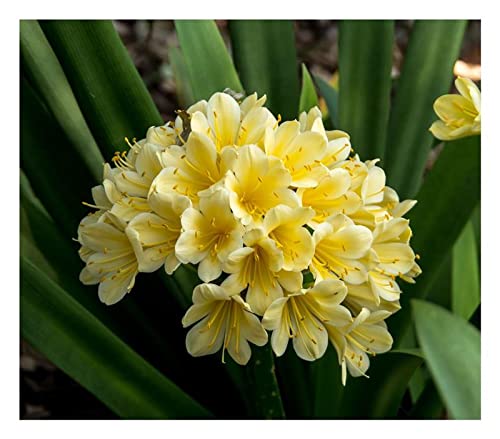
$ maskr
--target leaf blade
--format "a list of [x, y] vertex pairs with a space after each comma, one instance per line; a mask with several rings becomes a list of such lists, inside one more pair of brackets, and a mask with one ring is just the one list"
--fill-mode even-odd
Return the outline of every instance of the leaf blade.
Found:
[[390, 116], [387, 147], [384, 162], [389, 184], [396, 189], [401, 197], [413, 197], [420, 186], [427, 156], [434, 140], [428, 130], [435, 117], [432, 104], [436, 98], [448, 92], [451, 83], [453, 66], [458, 56], [466, 24], [465, 20], [417, 20], [411, 33], [409, 43]]
[[365, 159], [380, 158], [384, 155], [390, 104], [392, 56], [394, 33], [394, 20], [342, 20], [339, 25], [339, 109], [340, 129], [348, 132], [355, 150]]
[[[443, 401], [444, 401], [452, 416], [457, 419], [480, 419], [480, 336], [479, 331], [460, 317], [456, 316], [436, 305], [419, 300], [413, 300], [412, 305], [415, 321], [417, 336], [425, 356], [426, 362]], [[463, 363], [465, 358], [467, 362], [467, 368]]]
[[296, 118], [296, 111], [299, 105], [299, 81], [297, 69], [297, 61], [293, 23], [286, 20], [232, 20], [229, 24], [230, 35], [234, 54], [235, 64], [243, 85], [248, 94], [256, 92], [260, 95], [267, 94], [267, 105], [274, 113], [279, 114], [286, 120]]
[[119, 415], [125, 418], [137, 418], [141, 419], [183, 417], [208, 417], [209, 413], [129, 348], [55, 284], [46, 277], [32, 264], [23, 258], [21, 262], [21, 328], [24, 337], [58, 366], [97, 396], [109, 407]]
[[229, 88], [237, 92], [242, 92], [242, 87], [231, 58], [226, 48], [223, 40], [213, 20], [176, 20], [175, 25], [178, 38], [184, 56], [193, 94], [195, 100], [207, 99], [214, 93]]
[[318, 105], [318, 97], [316, 93], [315, 87], [310, 74], [305, 64], [302, 62], [302, 84], [299, 105], [299, 109], [298, 114], [301, 114], [303, 112], [308, 112], [312, 108]]

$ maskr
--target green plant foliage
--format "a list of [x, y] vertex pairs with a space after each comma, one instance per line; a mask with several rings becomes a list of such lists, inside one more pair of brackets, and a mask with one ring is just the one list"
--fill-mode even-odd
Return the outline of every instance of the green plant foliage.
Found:
[[412, 303], [417, 336], [427, 364], [436, 386], [451, 416], [456, 419], [479, 419], [481, 402], [480, 393], [480, 336], [479, 331], [465, 320], [436, 305], [415, 299]]
[[58, 20], [56, 21], [42, 21], [41, 26], [58, 59], [62, 66], [84, 116], [105, 158], [109, 159], [115, 151], [128, 149], [124, 137], [142, 139], [145, 135], [146, 131], [150, 126], [162, 124], [162, 120], [139, 74], [135, 68], [124, 46], [110, 21], [74, 21]]
[[447, 93], [451, 85], [453, 66], [458, 56], [466, 25], [465, 20], [417, 20], [411, 33], [390, 116], [384, 165], [388, 178], [388, 184], [396, 189], [401, 197], [414, 197], [420, 186], [427, 157], [433, 143], [433, 138], [428, 130], [432, 122], [437, 118], [433, 110], [434, 100], [441, 95]]
[[248, 94], [256, 92], [260, 95], [267, 94], [267, 105], [274, 113], [279, 114], [285, 119], [296, 119], [296, 110], [299, 106], [300, 87], [298, 78], [294, 31], [292, 22], [283, 20], [232, 20], [229, 24], [234, 60], [243, 85]]
[[318, 99], [313, 81], [305, 64], [302, 64], [302, 85], [300, 97], [299, 108], [299, 114], [303, 112], [307, 112], [313, 107], [318, 105]]
[[461, 234], [453, 247], [452, 292], [452, 312], [467, 320], [471, 317], [477, 308], [480, 302], [479, 272], [477, 250], [473, 221], [469, 221], [464, 228]]
[[103, 158], [79, 108], [73, 93], [64, 73], [55, 55], [38, 23], [34, 21], [21, 20], [20, 25], [20, 31], [22, 68], [46, 106], [60, 126], [68, 140], [68, 147], [74, 148], [78, 158], [91, 172], [95, 182], [101, 178]]
[[194, 100], [208, 99], [215, 92], [220, 92], [227, 88], [237, 92], [242, 91], [242, 87], [230, 56], [214, 21], [210, 20], [177, 20], [175, 24], [178, 38], [184, 58]]
[[417, 279], [417, 284], [404, 284], [404, 293], [401, 297], [401, 303], [402, 309], [391, 318], [388, 323], [397, 345], [411, 321], [409, 309], [409, 300], [415, 297], [424, 298], [433, 293], [430, 288], [435, 277], [479, 200], [480, 194], [479, 188], [480, 180], [480, 137], [476, 136], [447, 143], [417, 196], [418, 203], [408, 215], [412, 228], [415, 232], [412, 242], [412, 246], [421, 256], [419, 263], [422, 269], [422, 274]]
[[30, 262], [22, 258], [21, 265], [21, 321], [22, 335], [70, 376], [81, 383], [121, 417], [140, 419], [165, 418], [202, 418], [209, 417], [210, 413], [187, 395], [134, 352]]
[[339, 127], [339, 106], [338, 91], [322, 78], [314, 74], [314, 79], [327, 106], [328, 110], [328, 116], [334, 129]]
[[339, 128], [350, 134], [352, 144], [363, 159], [382, 158], [385, 150], [387, 125], [389, 116], [391, 85], [391, 76], [394, 30], [394, 22], [390, 20], [342, 20], [339, 26]]

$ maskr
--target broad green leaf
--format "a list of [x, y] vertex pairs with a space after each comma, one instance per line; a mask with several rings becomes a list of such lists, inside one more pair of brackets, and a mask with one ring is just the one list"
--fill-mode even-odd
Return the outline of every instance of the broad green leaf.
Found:
[[480, 302], [479, 269], [478, 265], [477, 248], [475, 240], [475, 234], [473, 222], [469, 221], [464, 228], [461, 234], [453, 247], [452, 292], [452, 311], [466, 320], [470, 318], [478, 306]]
[[415, 284], [406, 284], [402, 285], [404, 293], [400, 296], [402, 309], [391, 318], [388, 323], [395, 340], [395, 347], [399, 342], [410, 322], [409, 300], [416, 297], [425, 298], [430, 294], [434, 294], [431, 288], [433, 281], [438, 274], [441, 264], [445, 261], [461, 231], [479, 200], [480, 194], [480, 137], [476, 136], [447, 143], [427, 177], [417, 197], [418, 204], [409, 212], [408, 216], [414, 234], [411, 243], [412, 247], [421, 257], [418, 262], [422, 269], [422, 274], [417, 278]]
[[95, 182], [101, 179], [103, 158], [82, 114], [74, 95], [63, 71], [38, 22], [29, 20], [20, 20], [20, 37], [22, 69], [50, 112], [59, 125], [69, 141], [66, 148], [73, 148], [76, 153], [75, 159], [80, 161], [90, 170]]
[[298, 114], [303, 112], [307, 112], [313, 107], [318, 105], [318, 98], [316, 92], [315, 87], [310, 74], [305, 64], [302, 64], [302, 85], [300, 97], [299, 108]]
[[370, 367], [367, 374], [370, 378], [359, 377], [355, 378], [348, 376], [343, 398], [341, 402], [337, 417], [344, 418], [367, 419], [386, 419], [395, 418], [410, 379], [423, 360], [418, 350], [401, 350], [379, 355], [370, 359]]
[[81, 201], [86, 200], [90, 201], [90, 189], [94, 184], [94, 179], [86, 167], [81, 165], [75, 158], [75, 151], [67, 147], [70, 141], [52, 116], [46, 109], [37, 95], [26, 80], [21, 78], [21, 106], [23, 110], [21, 114], [21, 146], [20, 150], [21, 166], [29, 179], [35, 193], [56, 223], [62, 234], [68, 239], [76, 235], [77, 226], [81, 218], [87, 213]]
[[148, 419], [161, 418], [196, 418], [209, 417], [210, 413], [186, 394], [133, 351], [72, 298], [31, 263], [23, 258], [21, 262], [21, 334], [37, 349], [64, 371], [94, 394], [122, 418]]
[[190, 82], [185, 78], [188, 78], [188, 74], [186, 62], [180, 49], [176, 47], [170, 47], [168, 53], [169, 58], [173, 73], [176, 89], [177, 97], [182, 108], [188, 108], [194, 101], [193, 93]]
[[299, 83], [293, 22], [284, 20], [230, 20], [229, 27], [235, 63], [244, 88], [248, 94], [256, 92], [260, 95], [267, 94], [267, 106], [276, 114], [280, 114], [285, 120], [297, 118], [296, 112], [299, 105]]
[[390, 103], [392, 56], [394, 40], [394, 20], [342, 20], [339, 26], [339, 115], [340, 121], [339, 128], [349, 133], [353, 147], [363, 159], [382, 158], [385, 152], [387, 124], [388, 124]]
[[186, 65], [188, 76], [195, 101], [209, 98], [214, 92], [221, 92], [228, 88], [236, 92], [242, 92], [242, 87], [230, 56], [214, 21], [210, 20], [175, 20], [177, 35]]
[[331, 419], [336, 417], [339, 409], [339, 405], [342, 400], [344, 392], [344, 387], [341, 381], [341, 369], [335, 349], [330, 344], [324, 356], [313, 363], [313, 372], [314, 394], [315, 396], [313, 418]]
[[433, 138], [428, 130], [431, 124], [437, 117], [433, 110], [433, 104], [436, 98], [448, 92], [451, 84], [453, 67], [459, 53], [466, 25], [466, 20], [417, 20], [411, 33], [390, 116], [384, 165], [388, 179], [388, 184], [396, 189], [402, 198], [414, 197], [420, 186], [427, 157], [433, 143]]
[[428, 367], [438, 390], [451, 416], [456, 419], [480, 419], [481, 403], [480, 389], [481, 385], [480, 368], [480, 332], [465, 320], [436, 305], [420, 300], [412, 300], [412, 306], [417, 336]]
[[159, 125], [163, 122], [141, 78], [111, 22], [107, 20], [51, 20], [39, 22], [60, 63], [72, 88], [82, 112], [105, 158], [109, 159], [115, 151], [128, 149], [124, 137], [141, 139], [145, 137], [147, 129], [153, 125]]
[[339, 116], [338, 91], [321, 77], [314, 75], [314, 79], [319, 89], [321, 95], [325, 101], [327, 107], [330, 120], [334, 128], [339, 128]]
[[409, 419], [440, 419], [443, 414], [443, 404], [435, 386], [431, 379], [427, 383], [424, 389], [421, 393], [418, 399], [412, 408], [409, 414]]
[[286, 351], [283, 356], [275, 358], [276, 370], [278, 381], [287, 418], [288, 419], [297, 419], [310, 418], [313, 412], [314, 396], [311, 375], [312, 364], [303, 360], [298, 357], [290, 343]]

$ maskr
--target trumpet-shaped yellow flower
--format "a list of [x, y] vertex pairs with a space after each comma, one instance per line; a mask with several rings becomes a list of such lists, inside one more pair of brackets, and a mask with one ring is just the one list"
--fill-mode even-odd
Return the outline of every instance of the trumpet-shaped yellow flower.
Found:
[[267, 108], [262, 107], [266, 97], [257, 100], [255, 95], [250, 96], [244, 100], [240, 106], [234, 98], [226, 93], [215, 93], [208, 101], [205, 111], [194, 112], [191, 117], [191, 130], [209, 136], [213, 141], [218, 151], [227, 146], [240, 146], [251, 144], [262, 146], [266, 129], [275, 125], [277, 121]]
[[378, 268], [383, 274], [396, 275], [406, 274], [413, 267], [415, 259], [415, 254], [408, 243], [411, 236], [411, 231], [408, 220], [401, 218], [394, 218], [377, 226], [373, 233], [373, 243], [372, 247], [378, 260]]
[[267, 211], [273, 207], [282, 204], [292, 207], [299, 206], [299, 201], [294, 191], [290, 190], [291, 176], [280, 160], [274, 157], [268, 157], [261, 149], [254, 145], [249, 145], [238, 148], [238, 157], [234, 162], [232, 168], [226, 175], [225, 184], [230, 193], [230, 202], [231, 208], [236, 217], [241, 219], [242, 223], [247, 226], [253, 222], [260, 224]]
[[205, 197], [201, 197], [199, 203], [199, 210], [190, 207], [184, 211], [181, 217], [183, 231], [178, 240], [175, 247], [176, 256], [183, 263], [191, 263], [198, 264], [198, 274], [201, 280], [208, 283], [221, 275], [223, 266], [230, 253], [242, 247], [243, 226], [233, 215], [229, 206], [229, 197], [227, 191], [222, 188]]
[[447, 141], [480, 134], [481, 130], [481, 92], [471, 79], [459, 77], [455, 81], [455, 85], [460, 95], [450, 94], [440, 96], [434, 103], [434, 110], [440, 120], [434, 122], [430, 128], [431, 133], [437, 138], [441, 140]]
[[175, 253], [175, 246], [181, 232], [181, 214], [192, 205], [188, 198], [175, 193], [167, 194], [152, 192], [149, 197], [149, 204], [154, 212], [137, 215], [129, 224], [126, 232], [134, 248], [139, 265], [139, 272], [153, 272], [164, 265], [166, 273], [171, 274], [176, 270], [180, 263]]
[[225, 349], [237, 363], [243, 365], [247, 364], [251, 356], [250, 342], [258, 346], [266, 344], [268, 337], [258, 318], [251, 313], [251, 309], [248, 304], [244, 302], [240, 295], [234, 294], [223, 287], [213, 284], [200, 284], [193, 291], [193, 304], [188, 310], [182, 320], [183, 327], [187, 327], [199, 321], [188, 333], [186, 339], [186, 346], [189, 353], [196, 357], [215, 353], [222, 348], [223, 362]]
[[317, 185], [319, 180], [326, 174], [327, 168], [321, 164], [319, 159], [323, 157], [326, 151], [327, 145], [327, 141], [326, 137], [317, 132], [310, 131], [304, 132], [300, 132], [300, 124], [296, 121], [282, 123], [276, 130], [270, 128], [266, 131], [265, 144], [265, 150], [268, 155], [280, 158], [289, 172], [292, 178], [290, 185], [294, 187], [313, 187]]
[[314, 217], [307, 223], [314, 228], [320, 223], [324, 222], [328, 217], [340, 214], [348, 215], [357, 211], [361, 205], [361, 199], [356, 193], [350, 190], [351, 180], [349, 173], [345, 169], [338, 168], [330, 171], [321, 179], [316, 187], [312, 188], [302, 188], [298, 189], [297, 194], [301, 201], [303, 206], [311, 207], [315, 213]]
[[247, 232], [243, 238], [245, 247], [235, 251], [229, 255], [223, 270], [231, 275], [221, 284], [231, 290], [242, 291], [248, 286], [246, 300], [256, 314], [262, 315], [270, 304], [277, 298], [283, 296], [283, 291], [279, 281], [279, 272], [283, 269], [284, 259], [283, 253], [279, 248], [276, 242], [265, 234], [263, 230], [259, 228]]
[[371, 231], [363, 226], [356, 225], [346, 215], [337, 215], [320, 224], [314, 231], [313, 238], [315, 245], [315, 252], [310, 267], [311, 271], [317, 280], [332, 278], [341, 279], [354, 284], [359, 284], [367, 281], [368, 270], [365, 262], [361, 259], [368, 255], [373, 239]]
[[316, 283], [312, 288], [287, 293], [285, 297], [279, 298], [270, 305], [263, 316], [262, 323], [265, 328], [272, 331], [271, 344], [276, 355], [281, 356], [285, 352], [289, 339], [292, 338], [295, 351], [300, 358], [308, 361], [312, 361], [322, 357], [326, 350], [328, 343], [328, 335], [325, 324], [344, 327], [352, 322], [352, 318], [348, 309], [341, 305], [346, 293], [346, 287], [342, 281], [330, 279]]
[[359, 313], [351, 324], [342, 328], [337, 327], [327, 324], [328, 335], [333, 346], [335, 347], [342, 370], [342, 382], [345, 386], [346, 380], [346, 368], [353, 377], [366, 376], [366, 372], [369, 366], [369, 359], [368, 354], [373, 355], [380, 353], [387, 352], [392, 346], [393, 340], [387, 329], [384, 319], [388, 317], [390, 313], [386, 311], [379, 311], [371, 312], [364, 307]]
[[108, 305], [116, 303], [123, 298], [126, 293], [130, 292], [134, 285], [136, 276], [138, 272], [138, 263], [132, 246], [124, 230], [125, 224], [109, 212], [98, 212], [83, 219], [79, 226], [78, 237], [81, 244], [80, 255], [86, 263], [86, 267], [81, 271], [80, 280], [84, 285], [91, 285], [99, 283], [98, 293], [101, 301]]
[[265, 217], [263, 224], [264, 233], [274, 240], [283, 253], [284, 260], [283, 265], [283, 269], [289, 271], [299, 271], [307, 269], [314, 253], [314, 245], [311, 234], [304, 226], [314, 216], [314, 211], [310, 208], [293, 208], [283, 205], [279, 205], [269, 210]]
[[[354, 312], [359, 313], [364, 307], [372, 311], [376, 311], [383, 310], [393, 314], [401, 308], [399, 301], [394, 299], [390, 294], [399, 294], [401, 291], [395, 292], [399, 288], [396, 282], [394, 282], [394, 292], [389, 291], [389, 284], [382, 284], [377, 288], [383, 288], [386, 290], [385, 294], [392, 298], [388, 300], [379, 295], [379, 291], [375, 290], [370, 281], [356, 285], [346, 283], [348, 293], [345, 300], [346, 305]], [[391, 276], [389, 280], [394, 280]], [[370, 270], [369, 275], [370, 276], [372, 272]]]
[[185, 146], [173, 145], [162, 154], [162, 161], [166, 167], [158, 173], [151, 186], [151, 190], [155, 190], [166, 194], [174, 192], [188, 197], [196, 206], [200, 195], [214, 186], [221, 180], [236, 158], [235, 149], [227, 148], [219, 154], [211, 138], [202, 133], [192, 132]]

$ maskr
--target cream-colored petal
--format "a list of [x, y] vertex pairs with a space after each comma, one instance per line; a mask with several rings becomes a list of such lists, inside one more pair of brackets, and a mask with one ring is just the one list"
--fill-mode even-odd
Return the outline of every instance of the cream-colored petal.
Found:
[[377, 167], [372, 167], [369, 171], [362, 185], [361, 190], [361, 195], [363, 200], [365, 204], [372, 204], [382, 202], [384, 194], [384, 190], [386, 179], [385, 172], [381, 168]]
[[208, 100], [207, 111], [207, 118], [210, 126], [215, 137], [215, 142], [219, 149], [227, 145], [231, 145], [235, 144], [240, 124], [240, 107], [234, 98], [224, 93], [216, 93]]
[[222, 273], [222, 265], [220, 260], [216, 256], [212, 256], [209, 254], [201, 261], [198, 267], [198, 274], [199, 278], [205, 282], [209, 282], [214, 280], [218, 278]]
[[210, 314], [194, 326], [188, 333], [186, 337], [186, 347], [189, 354], [195, 357], [213, 354], [218, 351], [222, 347], [227, 324], [226, 319], [222, 319], [219, 326], [217, 323], [208, 328], [208, 322], [210, 318]]
[[107, 278], [99, 284], [98, 295], [100, 300], [107, 305], [113, 305], [119, 301], [133, 288], [137, 271], [131, 271], [125, 274], [120, 274], [115, 277], [111, 276]]
[[286, 292], [294, 293], [300, 291], [303, 281], [303, 274], [299, 271], [290, 271], [282, 270], [277, 273], [277, 279], [280, 284]]

